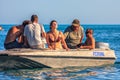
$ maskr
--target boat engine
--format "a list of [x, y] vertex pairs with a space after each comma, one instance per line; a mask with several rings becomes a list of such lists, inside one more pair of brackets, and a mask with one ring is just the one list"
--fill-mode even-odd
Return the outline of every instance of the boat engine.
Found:
[[95, 44], [95, 48], [108, 49], [109, 49], [109, 43], [101, 42], [96, 42]]

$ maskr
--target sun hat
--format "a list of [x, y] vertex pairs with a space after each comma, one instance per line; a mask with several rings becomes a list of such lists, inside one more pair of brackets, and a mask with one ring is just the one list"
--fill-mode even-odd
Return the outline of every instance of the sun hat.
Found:
[[73, 26], [80, 26], [80, 21], [78, 19], [74, 19], [72, 23]]

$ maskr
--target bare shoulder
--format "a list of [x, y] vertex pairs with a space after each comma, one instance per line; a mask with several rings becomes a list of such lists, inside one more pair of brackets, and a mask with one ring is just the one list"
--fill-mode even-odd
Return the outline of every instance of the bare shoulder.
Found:
[[17, 29], [16, 25], [15, 27], [14, 25], [13, 27], [8, 30], [11, 31], [16, 31]]
[[59, 31], [60, 32], [58, 33], [63, 35], [63, 32]]
[[14, 26], [10, 29], [16, 29], [18, 27]]
[[60, 35], [63, 39], [64, 37], [63, 32], [59, 31], [59, 37]]
[[94, 42], [95, 40], [95, 38], [93, 37]]
[[48, 36], [52, 34], [51, 33], [49, 30], [46, 35]]
[[95, 42], [95, 38], [93, 37], [90, 39]]

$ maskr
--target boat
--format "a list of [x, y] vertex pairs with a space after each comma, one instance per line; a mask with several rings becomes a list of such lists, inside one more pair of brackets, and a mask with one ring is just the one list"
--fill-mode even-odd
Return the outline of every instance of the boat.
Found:
[[0, 51], [0, 69], [8, 70], [9, 69], [20, 69], [37, 68], [62, 68], [71, 67], [92, 66], [90, 67], [95, 66], [109, 65], [114, 64], [116, 57], [114, 51], [115, 50], [108, 49], [98, 48], [100, 49], [95, 48], [97, 49], [72, 49], [68, 51], [64, 50], [56, 50], [40, 49], [26, 49], [22, 48], [24, 49], [16, 49], [4, 50]]

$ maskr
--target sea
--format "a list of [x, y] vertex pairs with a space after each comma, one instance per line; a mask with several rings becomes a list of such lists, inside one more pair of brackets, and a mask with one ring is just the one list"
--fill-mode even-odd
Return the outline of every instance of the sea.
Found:
[[[84, 33], [87, 28], [90, 28], [94, 30], [94, 34], [93, 32], [94, 37], [97, 42], [102, 42], [109, 43], [111, 49], [113, 49], [117, 58], [114, 64], [112, 65], [108, 65], [96, 67], [83, 67], [71, 68], [53, 69], [48, 68], [38, 69], [40, 68], [34, 69], [28, 69], [10, 70], [5, 70], [0, 71], [0, 80], [120, 80], [120, 25], [114, 24], [116, 25], [99, 25], [93, 24], [91, 25], [87, 24], [83, 24], [84, 31]], [[3, 45], [6, 35], [8, 31], [13, 25], [14, 24], [6, 24], [4, 25], [0, 25], [4, 28], [2, 29], [4, 30], [0, 31], [0, 51], [5, 50]], [[65, 24], [61, 24], [58, 26], [58, 30], [64, 32], [65, 28], [70, 25]], [[44, 25], [45, 30], [46, 32], [49, 31], [49, 25]], [[84, 38], [82, 42], [84, 43], [86, 36], [84, 36]]]

